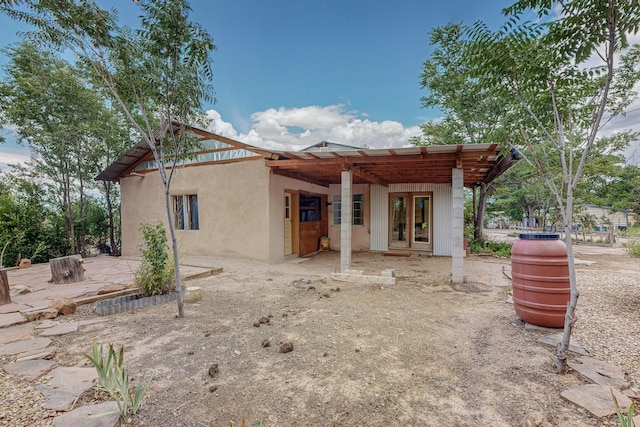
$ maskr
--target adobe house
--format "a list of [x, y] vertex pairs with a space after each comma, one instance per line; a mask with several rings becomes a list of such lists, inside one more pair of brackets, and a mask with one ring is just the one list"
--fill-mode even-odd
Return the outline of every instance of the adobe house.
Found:
[[[501, 155], [502, 148], [494, 144], [478, 144], [387, 149], [361, 149], [329, 143], [322, 143], [299, 152], [279, 152], [262, 149], [192, 127], [188, 130], [202, 145], [197, 157], [180, 169], [171, 186], [173, 217], [181, 253], [187, 255], [235, 257], [279, 264], [290, 256], [301, 256], [317, 251], [321, 235], [328, 235], [331, 239], [330, 248], [341, 252], [341, 273], [350, 269], [352, 251], [412, 251], [452, 257], [452, 280], [459, 282], [463, 280], [463, 188], [490, 182], [515, 163], [510, 155]], [[164, 202], [164, 190], [150, 149], [142, 140], [95, 178], [120, 183], [121, 193], [122, 255], [137, 257], [142, 240], [139, 228], [142, 223], [158, 220], [168, 227]]]

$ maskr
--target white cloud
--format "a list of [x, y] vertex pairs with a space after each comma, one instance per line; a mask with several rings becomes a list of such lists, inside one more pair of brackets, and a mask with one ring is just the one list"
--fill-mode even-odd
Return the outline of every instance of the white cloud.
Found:
[[247, 133], [238, 133], [230, 123], [224, 121], [216, 110], [208, 110], [207, 115], [214, 120], [209, 127], [212, 132], [256, 146], [273, 150], [294, 151], [322, 141], [327, 141], [360, 147], [379, 148], [408, 146], [410, 137], [421, 134], [418, 126], [406, 128], [402, 123], [390, 120], [379, 122], [371, 121], [363, 114], [345, 110], [344, 105], [311, 106], [296, 108], [272, 108], [251, 115], [252, 129]]
[[10, 147], [4, 147], [0, 144], [0, 171], [7, 171], [10, 169], [9, 164], [19, 164], [23, 165], [29, 161], [30, 161], [30, 152], [28, 148], [24, 147], [18, 147], [14, 148]]

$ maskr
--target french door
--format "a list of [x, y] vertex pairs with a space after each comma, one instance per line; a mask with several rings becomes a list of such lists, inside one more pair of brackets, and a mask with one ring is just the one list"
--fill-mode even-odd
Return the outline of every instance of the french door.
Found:
[[389, 239], [389, 248], [405, 248], [429, 251], [433, 250], [432, 233], [432, 193], [391, 193], [389, 200], [390, 204]]

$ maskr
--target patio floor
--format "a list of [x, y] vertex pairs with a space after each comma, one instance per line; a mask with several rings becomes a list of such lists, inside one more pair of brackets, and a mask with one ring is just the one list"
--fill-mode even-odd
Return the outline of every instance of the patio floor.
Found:
[[[0, 328], [25, 323], [26, 319], [19, 313], [46, 308], [55, 298], [67, 297], [81, 304], [88, 297], [97, 295], [99, 289], [111, 284], [124, 285], [128, 287], [133, 284], [134, 274], [140, 263], [140, 260], [118, 257], [98, 256], [83, 259], [83, 264], [85, 271], [85, 281], [69, 284], [55, 284], [47, 282], [51, 277], [51, 272], [49, 264], [37, 264], [25, 269], [8, 269], [7, 274], [12, 295], [11, 304], [0, 305]], [[217, 269], [200, 260], [192, 263], [188, 260], [184, 263], [193, 265], [181, 265], [181, 273], [184, 280], [214, 274]], [[104, 299], [114, 297], [108, 293], [103, 295]], [[21, 289], [25, 292], [17, 294]], [[97, 299], [91, 298], [92, 303]]]

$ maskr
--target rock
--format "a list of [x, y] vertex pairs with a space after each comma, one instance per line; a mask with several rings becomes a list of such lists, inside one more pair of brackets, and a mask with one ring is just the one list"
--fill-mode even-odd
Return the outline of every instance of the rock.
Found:
[[282, 343], [279, 349], [279, 353], [288, 353], [293, 351], [294, 347], [293, 343], [291, 342], [284, 342], [286, 343]]
[[74, 301], [69, 298], [64, 297], [60, 297], [55, 299], [50, 303], [48, 307], [57, 309], [61, 314], [66, 315], [73, 314], [75, 311], [77, 305]]
[[53, 423], [54, 427], [73, 426], [96, 427], [109, 427], [117, 425], [120, 418], [120, 413], [116, 402], [111, 401], [98, 404], [83, 406], [77, 408], [67, 413], [58, 416], [54, 418]]
[[610, 416], [615, 414], [615, 408], [612, 396], [613, 393], [623, 412], [626, 413], [631, 405], [631, 400], [619, 391], [607, 386], [591, 384], [587, 385], [576, 386], [560, 393], [562, 397], [582, 407], [596, 416], [601, 418]]
[[262, 346], [263, 348], [267, 348], [271, 346], [271, 343], [269, 338], [267, 338], [262, 341]]
[[113, 284], [108, 284], [103, 286], [97, 290], [97, 295], [101, 295], [110, 293], [117, 292], [127, 289], [127, 286], [123, 284], [111, 283]]
[[254, 322], [253, 325], [255, 327], [260, 327], [260, 322]]
[[48, 308], [40, 310], [31, 312], [27, 312], [23, 313], [27, 320], [30, 321], [50, 319], [53, 319], [57, 317], [59, 313], [57, 309], [53, 308]]
[[211, 365], [208, 371], [208, 375], [213, 378], [219, 374], [219, 368], [217, 363]]
[[210, 385], [212, 386], [209, 386], [209, 392], [213, 393], [213, 392], [217, 391], [218, 387], [214, 385]]
[[16, 296], [24, 294], [33, 292], [31, 289], [26, 286], [22, 285], [14, 285], [16, 286], [12, 286], [10, 290], [10, 294], [12, 298]]
[[52, 340], [48, 338], [32, 338], [30, 339], [22, 340], [9, 343], [0, 346], [0, 355], [15, 355], [35, 350], [43, 349], [49, 346], [52, 342]]
[[22, 269], [31, 267], [31, 260], [29, 259], [21, 259], [19, 265], [19, 269]]
[[266, 324], [270, 322], [269, 318], [264, 316], [260, 318], [259, 321], [260, 324]]
[[78, 322], [68, 322], [66, 323], [61, 323], [49, 329], [44, 330], [39, 334], [41, 337], [56, 336], [64, 335], [78, 331]]
[[22, 376], [30, 380], [33, 380], [48, 372], [56, 366], [56, 362], [48, 360], [42, 360], [29, 360], [6, 364], [3, 368], [9, 374]]
[[16, 355], [16, 362], [20, 362], [41, 359], [46, 360], [50, 360], [55, 356], [56, 352], [56, 346], [49, 346], [49, 347], [24, 352]]

